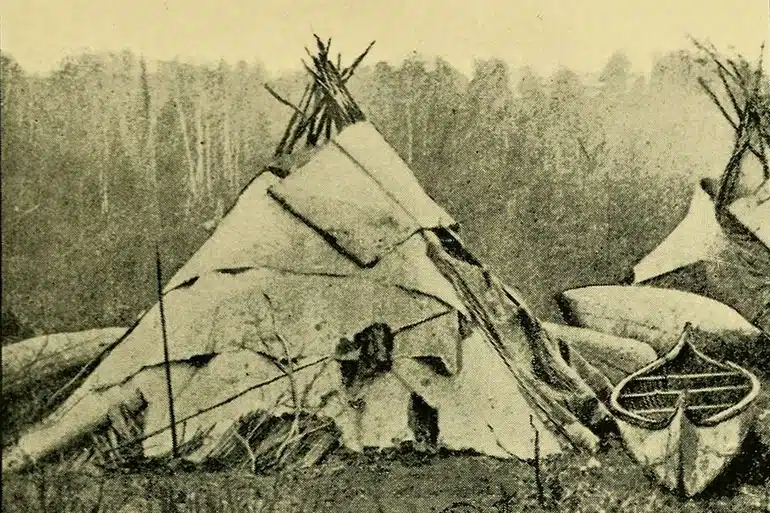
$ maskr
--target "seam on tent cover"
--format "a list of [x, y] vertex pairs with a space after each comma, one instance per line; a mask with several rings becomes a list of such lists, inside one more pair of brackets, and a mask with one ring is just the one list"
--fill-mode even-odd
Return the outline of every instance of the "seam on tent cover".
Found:
[[[244, 347], [234, 346], [230, 346], [216, 352], [209, 352], [192, 356], [187, 358], [170, 360], [170, 363], [177, 364], [181, 364], [198, 362], [203, 358], [209, 357], [212, 358], [218, 355], [241, 351]], [[126, 377], [121, 381], [94, 387], [90, 390], [96, 392], [104, 391], [116, 386], [123, 386], [145, 370], [157, 367], [163, 365], [163, 362], [141, 366], [136, 372]], [[393, 335], [395, 336], [401, 333], [435, 320], [445, 315], [449, 315], [456, 310], [452, 309], [434, 314], [428, 317], [393, 330]], [[401, 356], [398, 358], [411, 358], [411, 356]]]
[[[217, 355], [240, 351], [244, 348], [235, 346], [231, 346], [217, 352], [209, 352], [193, 355], [189, 357], [169, 360], [169, 364], [188, 364], [193, 366], [199, 368], [206, 364]], [[89, 390], [96, 392], [102, 392], [111, 388], [125, 385], [145, 370], [163, 366], [164, 362], [157, 363], [141, 366], [137, 371], [127, 376], [120, 381], [97, 385]]]
[[[235, 268], [220, 268], [209, 272], [214, 273], [235, 276], [251, 270], [265, 269], [271, 271], [293, 275], [302, 276], [312, 276], [344, 279], [348, 278], [361, 279], [377, 283], [385, 283], [385, 280], [375, 279], [369, 277], [365, 275], [353, 274], [346, 274], [326, 272], [301, 271], [273, 266], [260, 265], [262, 266], [243, 266]], [[389, 284], [392, 286], [410, 294], [416, 294], [433, 299], [451, 310], [457, 310], [456, 308], [438, 296], [414, 288], [399, 284]], [[196, 281], [201, 277], [197, 276], [165, 292], [164, 297], [173, 291], [189, 287], [189, 285], [184, 285], [192, 280]], [[145, 313], [149, 312], [150, 308]]]
[[[280, 198], [278, 194], [273, 191], [273, 186], [268, 187], [267, 191], [270, 195], [290, 212], [299, 218], [305, 224], [311, 227], [315, 230], [336, 249], [356, 262], [363, 267], [373, 267], [384, 256], [391, 252], [402, 243], [417, 233], [431, 227], [424, 227], [417, 217], [403, 205], [393, 193], [381, 183], [374, 174], [348, 151], [335, 137], [328, 141], [335, 146], [338, 150], [361, 170], [397, 207], [401, 209], [417, 228], [404, 239], [384, 253], [380, 255], [371, 262], [367, 263], [362, 262], [354, 255], [349, 254], [339, 243], [337, 243], [335, 238], [303, 217], [290, 206], [287, 202]], [[375, 130], [380, 136], [387, 143], [379, 130], [373, 125], [372, 125]]]
[[[419, 221], [402, 203], [398, 201], [397, 197], [382, 184], [372, 173], [345, 148], [337, 141], [335, 139], [331, 139], [335, 146], [362, 170], [368, 176], [376, 183], [379, 188], [403, 210], [420, 227], [419, 232], [427, 227], [422, 227]], [[371, 121], [367, 121], [368, 124], [373, 127], [378, 134], [387, 145], [393, 149], [382, 134], [382, 133]], [[423, 188], [422, 192], [432, 200], [432, 199]], [[453, 227], [458, 226], [456, 221]], [[408, 170], [409, 166], [405, 163], [404, 163]]]
[[340, 273], [311, 271], [301, 271], [299, 270], [267, 265], [259, 265], [257, 266], [245, 266], [230, 268], [218, 268], [208, 272], [237, 276], [245, 272], [252, 270], [264, 269], [281, 273], [303, 276], [316, 276], [334, 278], [347, 278], [354, 275]]
[[[394, 330], [394, 335], [422, 325], [441, 317], [458, 311], [450, 305], [432, 295], [409, 289], [396, 285], [392, 286], [396, 288], [401, 289], [409, 293], [415, 294], [430, 298], [438, 302], [447, 309], [410, 324], [400, 327]], [[230, 346], [215, 352], [209, 352], [197, 354], [186, 358], [174, 359], [169, 363], [191, 363], [206, 357], [213, 357], [219, 354], [224, 354], [239, 351], [242, 347], [234, 346]], [[125, 377], [121, 381], [112, 382], [90, 389], [99, 392], [107, 390], [115, 386], [120, 386], [124, 385], [143, 371], [150, 368], [156, 367], [163, 363], [153, 363], [155, 364], [144, 365], [139, 368], [133, 373]], [[118, 340], [122, 341], [133, 331], [133, 327]], [[374, 280], [364, 277], [357, 276], [356, 279], [363, 279], [377, 283], [379, 280]], [[331, 276], [344, 279], [352, 277], [348, 275]], [[104, 356], [106, 356], [106, 352], [98, 357], [100, 363]], [[117, 346], [117, 342], [110, 347], [110, 351]], [[301, 273], [307, 275], [316, 275], [313, 273]], [[153, 310], [149, 309], [145, 314]], [[141, 317], [140, 320], [135, 326], [141, 322]]]
[[[224, 406], [249, 393], [255, 390], [289, 377], [290, 376], [285, 373], [263, 381], [256, 383], [245, 388], [223, 400], [217, 403], [194, 412], [187, 416], [177, 420], [177, 424], [184, 423], [192, 419]], [[108, 449], [110, 452], [118, 450], [128, 445], [138, 443], [151, 438], [162, 433], [170, 428], [170, 423], [149, 433], [146, 433], [141, 436], [126, 443]], [[299, 372], [334, 359], [331, 356], [325, 356], [299, 366], [292, 371]], [[408, 385], [407, 381], [394, 370], [389, 371], [404, 388], [408, 391], [415, 391]], [[353, 410], [355, 409], [350, 405], [343, 401], [343, 406]], [[412, 357], [406, 356], [396, 358], [399, 359], [412, 359]], [[397, 332], [403, 331], [403, 328]]]
[[[414, 222], [416, 228], [408, 233], [408, 235], [381, 254], [380, 254], [368, 262], [364, 262], [360, 258], [344, 248], [342, 244], [338, 242], [334, 236], [302, 215], [295, 209], [283, 198], [273, 191], [273, 187], [268, 187], [268, 194], [288, 212], [295, 217], [306, 226], [310, 228], [325, 240], [331, 247], [363, 269], [371, 269], [385, 256], [391, 253], [404, 242], [423, 229], [418, 221], [412, 215], [407, 212], [407, 216]], [[399, 204], [396, 205], [405, 211], [405, 208]], [[372, 176], [367, 173], [367, 176]]]

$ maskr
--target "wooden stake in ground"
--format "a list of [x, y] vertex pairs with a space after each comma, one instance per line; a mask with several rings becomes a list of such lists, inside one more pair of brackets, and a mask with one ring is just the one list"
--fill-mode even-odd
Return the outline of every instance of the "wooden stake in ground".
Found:
[[160, 239], [162, 231], [162, 221], [160, 209], [159, 186], [152, 134], [151, 129], [151, 118], [150, 97], [145, 60], [141, 58], [141, 80], [143, 91], [145, 120], [147, 124], [147, 163], [149, 174], [152, 178], [152, 182], [154, 189], [154, 203], [155, 233], [154, 247], [155, 252], [156, 289], [160, 315], [161, 327], [161, 335], [163, 347], [165, 375], [169, 408], [169, 417], [172, 442], [172, 456], [175, 460], [178, 456], [178, 444], [173, 396], [173, 392], [164, 304], [160, 248]]

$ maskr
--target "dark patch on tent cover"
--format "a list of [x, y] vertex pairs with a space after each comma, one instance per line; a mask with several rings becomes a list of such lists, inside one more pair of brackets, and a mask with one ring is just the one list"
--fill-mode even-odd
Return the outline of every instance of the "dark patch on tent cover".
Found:
[[451, 231], [445, 228], [436, 228], [433, 231], [438, 238], [443, 248], [449, 255], [458, 260], [477, 267], [482, 267], [482, 265], [463, 245]]
[[[336, 358], [339, 363], [343, 385], [348, 388], [354, 388], [359, 386], [389, 372], [393, 365], [394, 334], [389, 326], [383, 323], [374, 323], [355, 335], [352, 340], [342, 339], [336, 349]], [[432, 446], [437, 445], [439, 432], [438, 421], [438, 411], [417, 394], [411, 393], [408, 415], [408, 425], [413, 432], [417, 443]], [[450, 375], [439, 358], [424, 357], [419, 360], [443, 375]]]
[[253, 269], [253, 267], [236, 267], [234, 268], [227, 268], [219, 269], [216, 271], [223, 274], [234, 275], [238, 275]]
[[448, 377], [452, 375], [450, 371], [447, 367], [442, 358], [437, 356], [414, 356], [413, 359], [429, 368], [436, 374], [441, 376]]
[[552, 296], [557, 306], [559, 312], [568, 326], [580, 326], [579, 319], [574, 314], [569, 300], [565, 297], [564, 293], [560, 292]]
[[174, 286], [174, 290], [179, 289], [185, 288], [189, 288], [197, 282], [199, 278], [198, 276], [194, 276], [189, 279], [184, 281], [175, 287]]
[[421, 397], [412, 391], [410, 398], [410, 403], [408, 420], [408, 424], [415, 437], [415, 441], [419, 444], [426, 444], [430, 446], [436, 446], [438, 442], [439, 429], [438, 426], [438, 411], [432, 407]]
[[370, 381], [376, 377], [385, 374], [391, 370], [393, 364], [392, 355], [394, 347], [394, 334], [389, 326], [383, 323], [374, 323], [353, 336], [353, 340], [341, 339], [336, 349], [336, 358], [339, 362], [343, 385], [347, 387], [354, 387]]
[[473, 324], [471, 320], [460, 312], [458, 312], [458, 330], [461, 340], [464, 340], [472, 334]]
[[201, 368], [208, 364], [216, 355], [215, 353], [209, 353], [205, 354], [195, 355], [185, 360], [185, 362], [197, 368]]

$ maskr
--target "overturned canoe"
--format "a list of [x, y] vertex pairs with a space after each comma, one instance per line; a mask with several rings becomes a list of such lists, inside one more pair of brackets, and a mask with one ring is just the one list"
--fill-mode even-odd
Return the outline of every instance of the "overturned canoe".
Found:
[[668, 354], [624, 379], [613, 391], [610, 401], [610, 410], [615, 417], [626, 448], [633, 458], [667, 488], [689, 497], [698, 494], [712, 482], [740, 450], [744, 440], [756, 416], [755, 400], [759, 394], [760, 383], [752, 373], [731, 362], [721, 363], [706, 356], [694, 347], [695, 332], [688, 322], [676, 345]]
[[597, 369], [613, 384], [617, 384], [625, 377], [656, 360], [658, 356], [649, 344], [636, 340], [612, 335], [585, 328], [570, 326], [545, 321], [541, 324], [551, 336], [567, 344], [570, 348], [578, 351], [585, 360]]
[[[3, 396], [27, 390], [48, 388], [52, 381], [56, 381], [58, 376], [72, 370], [81, 368], [97, 357], [105, 349], [116, 342], [128, 329], [124, 327], [110, 327], [74, 332], [49, 334], [13, 343], [2, 348], [2, 370]], [[58, 383], [59, 387], [64, 383]]]
[[753, 325], [734, 309], [718, 301], [695, 294], [678, 290], [639, 285], [627, 286], [606, 285], [585, 287], [567, 290], [557, 297], [564, 318], [571, 325], [595, 330], [621, 337], [636, 339], [650, 344], [659, 355], [666, 354], [674, 345], [685, 323], [690, 322], [704, 337], [699, 344], [701, 350], [712, 357], [729, 359], [761, 369], [767, 367], [770, 344], [760, 329]]

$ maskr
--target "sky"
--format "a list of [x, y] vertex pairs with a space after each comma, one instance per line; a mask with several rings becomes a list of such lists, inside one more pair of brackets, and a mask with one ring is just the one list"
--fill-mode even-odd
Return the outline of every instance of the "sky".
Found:
[[721, 50], [733, 50], [755, 60], [765, 39], [770, 47], [770, 0], [425, 0], [215, 0], [1, 0], [0, 5], [0, 48], [13, 56], [26, 70], [43, 72], [55, 68], [63, 57], [85, 51], [119, 51], [127, 48], [151, 60], [180, 58], [197, 62], [231, 61], [262, 62], [272, 73], [298, 68], [306, 46], [313, 45], [312, 33], [332, 38], [333, 49], [352, 59], [372, 40], [378, 41], [366, 61], [400, 61], [414, 51], [426, 57], [441, 56], [463, 71], [470, 72], [474, 58], [500, 57], [514, 67], [528, 65], [545, 74], [563, 65], [582, 72], [599, 70], [614, 51], [623, 51], [629, 56], [636, 71], [648, 72], [655, 57], [673, 49], [691, 48], [687, 35], [714, 43]]

